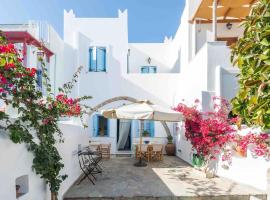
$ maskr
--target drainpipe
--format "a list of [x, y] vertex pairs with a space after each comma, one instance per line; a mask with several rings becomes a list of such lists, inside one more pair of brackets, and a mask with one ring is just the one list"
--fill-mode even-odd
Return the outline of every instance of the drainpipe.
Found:
[[217, 0], [213, 0], [212, 11], [212, 29], [213, 37], [213, 41], [217, 41]]

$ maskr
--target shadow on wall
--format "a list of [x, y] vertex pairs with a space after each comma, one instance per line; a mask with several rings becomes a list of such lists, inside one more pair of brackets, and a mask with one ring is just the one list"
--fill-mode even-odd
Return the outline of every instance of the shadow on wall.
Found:
[[[143, 43], [141, 48], [137, 47], [136, 44], [131, 44], [130, 48], [129, 65], [129, 72], [132, 73], [140, 73], [140, 67], [145, 66], [156, 66], [157, 68], [157, 73], [180, 73], [180, 56], [178, 51], [174, 56], [171, 50], [172, 46], [169, 44], [164, 44], [162, 43], [158, 44], [149, 44], [149, 45], [148, 49], [146, 45], [146, 47], [144, 47]], [[148, 58], [152, 58], [151, 59], [150, 63], [148, 63]], [[153, 52], [155, 52], [156, 50], [156, 54], [152, 53]], [[155, 49], [154, 45], [156, 45]], [[149, 46], [152, 45], [151, 47]]]

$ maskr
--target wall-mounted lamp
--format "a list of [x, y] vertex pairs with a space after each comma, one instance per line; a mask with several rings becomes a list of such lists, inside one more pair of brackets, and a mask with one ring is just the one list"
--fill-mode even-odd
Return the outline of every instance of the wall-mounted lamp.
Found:
[[229, 22], [226, 24], [226, 28], [229, 30], [231, 30], [233, 25], [233, 24]]
[[147, 60], [148, 64], [151, 64], [151, 59], [150, 56]]

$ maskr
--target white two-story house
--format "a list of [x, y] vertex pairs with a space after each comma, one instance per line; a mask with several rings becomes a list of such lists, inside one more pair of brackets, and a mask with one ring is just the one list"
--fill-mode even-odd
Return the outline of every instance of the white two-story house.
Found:
[[[128, 11], [118, 11], [118, 16], [113, 18], [78, 18], [72, 10], [64, 12], [64, 31], [63, 40], [50, 25], [43, 29], [37, 25], [37, 30], [46, 31], [47, 47], [51, 54], [47, 64], [55, 93], [58, 87], [71, 79], [73, 74], [80, 65], [84, 67], [77, 83], [71, 95], [75, 97], [86, 95], [93, 96], [85, 103], [94, 108], [106, 100], [116, 97], [129, 97], [139, 100], [149, 100], [154, 103], [167, 107], [174, 107], [184, 99], [187, 104], [192, 104], [195, 99], [199, 99], [204, 111], [211, 109], [211, 100], [213, 96], [221, 96], [229, 99], [233, 98], [237, 90], [237, 76], [238, 71], [230, 62], [230, 47], [243, 33], [243, 28], [239, 26], [241, 22], [249, 13], [252, 6], [256, 1], [250, 0], [225, 1], [220, 0], [186, 0], [184, 10], [179, 23], [179, 28], [173, 37], [166, 37], [162, 43], [129, 43], [128, 34]], [[88, 126], [86, 131], [89, 140], [112, 144], [112, 154], [133, 154], [133, 143], [138, 142], [139, 134], [139, 123], [135, 121], [106, 119], [99, 114], [101, 109], [121, 106], [129, 101], [121, 100], [107, 104], [96, 110], [86, 119]], [[243, 171], [244, 161], [238, 161], [239, 166], [226, 173], [220, 169], [218, 174], [244, 182], [253, 182], [260, 189], [266, 189], [266, 182], [263, 174], [269, 165], [261, 161], [258, 177], [253, 177], [249, 169]], [[184, 138], [184, 130], [181, 124], [169, 123], [169, 128], [174, 137], [177, 148], [177, 155], [186, 161], [191, 163], [191, 146]], [[143, 140], [166, 144], [167, 136], [163, 127], [159, 122], [146, 121], [144, 126], [147, 133]], [[35, 28], [28, 25], [26, 31], [31, 35], [39, 40], [39, 36], [32, 32]], [[0, 30], [9, 31], [11, 25], [1, 25]], [[28, 66], [35, 66], [34, 61], [29, 60]], [[253, 159], [249, 165], [254, 167]], [[30, 55], [33, 50], [28, 50]], [[23, 27], [17, 27], [19, 31]]]

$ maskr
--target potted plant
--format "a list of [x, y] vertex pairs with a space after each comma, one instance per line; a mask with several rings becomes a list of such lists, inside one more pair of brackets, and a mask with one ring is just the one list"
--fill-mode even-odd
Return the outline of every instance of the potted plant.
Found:
[[150, 133], [146, 130], [144, 130], [142, 134], [143, 137], [149, 137], [150, 135]]
[[176, 148], [174, 143], [173, 142], [173, 138], [170, 134], [167, 138], [168, 142], [165, 147], [166, 154], [169, 156], [174, 156], [175, 154], [175, 152]]
[[196, 153], [194, 153], [192, 159], [192, 163], [194, 167], [202, 167], [204, 164], [204, 156]]
[[17, 199], [20, 195], [19, 189], [20, 191], [20, 185], [16, 185], [16, 197]]

